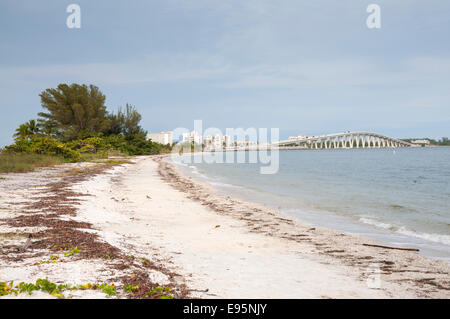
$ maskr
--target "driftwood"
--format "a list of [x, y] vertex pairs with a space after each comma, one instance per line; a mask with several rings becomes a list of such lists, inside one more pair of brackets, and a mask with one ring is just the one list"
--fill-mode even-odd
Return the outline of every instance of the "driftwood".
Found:
[[190, 289], [190, 291], [201, 292], [208, 292], [209, 290], [209, 288], [208, 288], [204, 290], [194, 289]]
[[378, 245], [366, 244], [362, 244], [365, 246], [375, 247], [379, 248], [390, 249], [398, 250], [411, 251], [419, 251], [419, 249], [409, 248], [401, 248], [393, 247]]

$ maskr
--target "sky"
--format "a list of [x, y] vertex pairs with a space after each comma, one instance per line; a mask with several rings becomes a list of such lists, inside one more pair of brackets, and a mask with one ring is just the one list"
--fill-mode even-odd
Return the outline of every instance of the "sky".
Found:
[[[193, 128], [194, 120], [203, 120], [203, 127], [232, 128], [280, 128], [281, 138], [299, 134], [315, 135], [347, 131], [370, 131], [395, 137], [441, 137], [450, 135], [450, 0], [425, 1], [421, 0], [317, 0], [311, 1], [289, 0], [137, 0], [128, 1], [100, 0], [1, 0], [0, 8], [0, 146], [10, 145], [15, 128], [42, 112], [39, 95], [45, 88], [53, 88], [62, 83], [95, 84], [106, 96], [106, 104], [111, 111], [130, 102], [143, 115], [142, 126], [151, 133], [180, 127]], [[69, 29], [66, 24], [68, 4], [77, 3], [81, 9], [81, 29]], [[368, 6], [373, 3], [381, 7], [381, 29], [369, 29], [366, 24]]]

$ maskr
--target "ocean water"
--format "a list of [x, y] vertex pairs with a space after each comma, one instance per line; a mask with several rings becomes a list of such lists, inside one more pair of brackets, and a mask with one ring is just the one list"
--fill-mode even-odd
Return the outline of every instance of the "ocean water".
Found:
[[276, 209], [281, 213], [311, 225], [333, 228], [346, 233], [375, 238], [386, 244], [402, 247], [419, 248], [422, 255], [450, 260], [450, 148], [445, 147], [429, 148], [371, 149], [323, 150], [299, 150], [279, 151], [279, 172], [272, 175], [260, 175], [260, 164], [190, 163], [186, 158], [176, 161], [187, 174], [207, 182], [214, 186], [223, 194], [237, 197], [241, 199], [260, 203]]

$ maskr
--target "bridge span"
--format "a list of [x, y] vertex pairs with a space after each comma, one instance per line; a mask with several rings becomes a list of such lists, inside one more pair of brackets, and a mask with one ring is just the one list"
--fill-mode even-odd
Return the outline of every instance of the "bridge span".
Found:
[[337, 149], [360, 148], [392, 148], [409, 147], [413, 146], [412, 144], [398, 139], [371, 132], [346, 132], [344, 133], [340, 133], [316, 136], [300, 136], [280, 141], [271, 145], [272, 147], [287, 148], [323, 149]]

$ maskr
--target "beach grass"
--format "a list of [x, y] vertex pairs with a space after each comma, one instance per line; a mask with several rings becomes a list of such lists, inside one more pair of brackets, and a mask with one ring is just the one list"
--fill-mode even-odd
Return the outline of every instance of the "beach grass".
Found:
[[63, 163], [65, 162], [62, 158], [55, 156], [39, 154], [29, 153], [16, 153], [2, 152], [0, 155], [0, 173], [19, 173], [32, 171], [38, 167], [47, 167], [52, 166]]
[[[39, 167], [49, 167], [67, 162], [62, 157], [50, 155], [31, 153], [22, 153], [0, 152], [0, 173], [22, 173], [32, 171]], [[82, 154], [80, 162], [100, 163], [108, 165], [127, 164], [125, 163], [131, 164], [133, 163], [125, 159], [130, 158], [122, 153], [118, 152], [112, 152], [112, 154], [105, 155], [99, 154]], [[110, 155], [121, 157], [117, 160], [112, 160], [108, 158]], [[0, 180], [5, 179], [0, 176]]]

